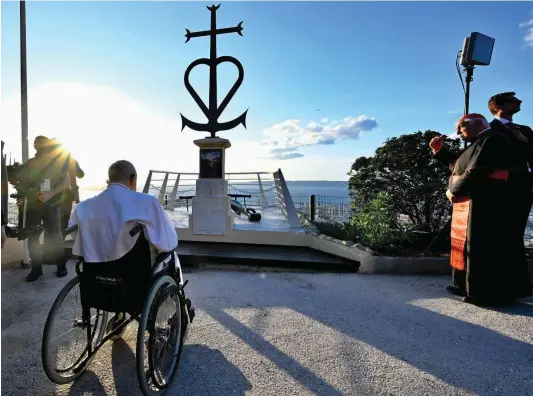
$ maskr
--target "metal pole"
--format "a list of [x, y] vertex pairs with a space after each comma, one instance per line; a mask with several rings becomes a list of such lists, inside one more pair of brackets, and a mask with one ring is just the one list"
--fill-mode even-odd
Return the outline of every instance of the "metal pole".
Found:
[[465, 101], [465, 115], [470, 113], [469, 112], [469, 108], [470, 90], [470, 84], [473, 79], [473, 73], [474, 67], [472, 66], [468, 66], [464, 69], [466, 69], [466, 80]]
[[310, 195], [309, 198], [309, 202], [310, 214], [309, 212], [310, 220], [311, 222], [315, 221], [316, 213], [316, 196], [314, 195]]
[[[465, 98], [465, 102], [464, 115], [465, 115], [469, 114], [469, 110], [470, 88], [470, 84], [473, 79], [473, 74], [474, 66], [467, 66], [465, 67], [466, 73], [466, 81]], [[464, 142], [464, 143], [464, 148], [466, 148], [468, 143]]]
[[20, 0], [20, 51], [21, 63], [20, 67], [21, 73], [21, 120], [22, 136], [21, 134], [22, 142], [22, 162], [24, 163], [29, 159], [28, 138], [28, 117], [27, 94], [27, 68], [26, 45], [26, 13], [25, 0]]
[[[29, 160], [28, 137], [28, 117], [27, 94], [27, 68], [26, 45], [26, 13], [25, 0], [20, 0], [20, 53], [21, 61], [20, 65], [21, 71], [21, 131], [22, 153], [22, 164]], [[28, 245], [28, 241], [26, 238], [23, 242], [23, 254], [22, 265], [25, 266], [29, 265], [30, 261]], [[23, 218], [23, 226], [25, 226], [25, 215]], [[24, 205], [24, 212], [26, 208], [26, 205]]]

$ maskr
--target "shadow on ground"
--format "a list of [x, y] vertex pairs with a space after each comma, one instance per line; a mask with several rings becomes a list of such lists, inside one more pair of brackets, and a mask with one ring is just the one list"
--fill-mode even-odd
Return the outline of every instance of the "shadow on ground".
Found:
[[[184, 346], [177, 376], [167, 394], [176, 395], [197, 395], [214, 396], [227, 395], [244, 396], [246, 391], [250, 390], [251, 386], [240, 370], [225, 358], [221, 352], [208, 346], [196, 344], [189, 344]], [[112, 352], [112, 366], [109, 370], [109, 375], [112, 375], [117, 396], [123, 396], [142, 395], [138, 385], [134, 352], [124, 340], [119, 340], [113, 343]], [[89, 369], [70, 389], [69, 396], [82, 395], [107, 395], [98, 377]]]
[[[186, 290], [197, 310], [197, 316], [189, 331], [188, 340], [184, 348], [178, 376], [169, 393], [175, 395], [271, 395], [317, 394], [322, 396], [400, 394], [513, 395], [533, 395], [533, 299], [512, 307], [489, 310], [466, 304], [445, 292], [449, 277], [344, 275], [333, 274], [268, 273], [198, 270], [185, 273], [189, 283]], [[57, 279], [49, 266], [43, 278], [31, 285], [23, 281], [27, 271], [2, 270], [2, 395], [140, 395], [135, 364], [135, 346], [136, 328], [128, 329], [125, 338], [100, 351], [86, 373], [72, 386], [57, 387], [46, 378], [41, 367], [40, 344], [46, 315], [59, 291], [73, 275], [73, 269], [67, 278]]]
[[[254, 308], [258, 309], [285, 308], [298, 312], [353, 339], [361, 341], [446, 383], [469, 393], [492, 395], [533, 395], [533, 334], [531, 330], [532, 321], [524, 322], [525, 326], [517, 335], [529, 334], [529, 341], [525, 342], [487, 327], [467, 321], [469, 314], [506, 320], [510, 317], [533, 317], [533, 299], [508, 307], [489, 310], [469, 305], [451, 297], [443, 290], [447, 282], [443, 278], [438, 287], [421, 286], [423, 293], [419, 294], [411, 282], [414, 277], [375, 277], [332, 275], [267, 274], [262, 276], [247, 275], [253, 285], [253, 292], [240, 290], [235, 283], [234, 294], [224, 293], [225, 298], [198, 301], [196, 305], [261, 355], [269, 359], [314, 394], [337, 396], [343, 394], [322, 377], [321, 373], [314, 372], [264, 338], [261, 328], [253, 325], [253, 321], [237, 317], [232, 313], [241, 308]], [[457, 304], [457, 310], [465, 310], [462, 320], [410, 304], [413, 299], [442, 299], [442, 310], [449, 304]], [[357, 355], [347, 362], [352, 377], [364, 380], [365, 364]], [[362, 282], [374, 283], [372, 279], [380, 279], [375, 288], [359, 288]], [[232, 278], [224, 276], [222, 281], [226, 289], [232, 288]], [[362, 385], [353, 394], [360, 392], [378, 392]], [[274, 285], [272, 281], [285, 282], [285, 286]], [[190, 287], [209, 288], [205, 283], [196, 287], [196, 283]], [[509, 333], [517, 332], [510, 323]], [[427, 277], [428, 284], [435, 280], [431, 277]]]

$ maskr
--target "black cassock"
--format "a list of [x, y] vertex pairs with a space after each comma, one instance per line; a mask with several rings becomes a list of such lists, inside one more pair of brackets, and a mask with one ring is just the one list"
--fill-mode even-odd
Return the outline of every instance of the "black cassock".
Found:
[[450, 264], [454, 270], [454, 285], [467, 291], [467, 295], [480, 302], [491, 303], [498, 303], [525, 296], [531, 291], [524, 248], [524, 218], [525, 202], [531, 198], [531, 185], [524, 157], [517, 155], [516, 139], [506, 131], [496, 128], [491, 128], [479, 134], [469, 147], [461, 154], [453, 166], [449, 189], [459, 202], [453, 203]]

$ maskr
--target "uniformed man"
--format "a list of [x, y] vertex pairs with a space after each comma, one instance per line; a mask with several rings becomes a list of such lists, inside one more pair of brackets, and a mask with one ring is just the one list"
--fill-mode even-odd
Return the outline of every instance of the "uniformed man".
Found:
[[[28, 246], [31, 262], [31, 271], [27, 278], [28, 283], [38, 279], [43, 274], [42, 263], [57, 264], [57, 277], [67, 276], [66, 263], [61, 235], [60, 214], [60, 200], [62, 191], [70, 186], [70, 176], [74, 164], [69, 161], [66, 154], [54, 144], [50, 144], [50, 139], [39, 135], [34, 141], [36, 152], [35, 156], [23, 164], [17, 176], [17, 189], [24, 194], [25, 200], [19, 200], [19, 205], [25, 205], [25, 220], [21, 234], [21, 239], [28, 238]], [[42, 247], [39, 240], [43, 228], [45, 229], [44, 244]]]

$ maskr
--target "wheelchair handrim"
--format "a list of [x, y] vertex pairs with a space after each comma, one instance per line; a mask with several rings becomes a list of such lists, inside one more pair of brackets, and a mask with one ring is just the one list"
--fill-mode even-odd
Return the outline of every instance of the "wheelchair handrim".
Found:
[[[51, 346], [50, 334], [52, 325], [54, 325], [56, 317], [66, 298], [69, 294], [79, 283], [79, 278], [75, 277], [66, 284], [56, 298], [48, 314], [43, 333], [41, 348], [42, 362], [44, 370], [48, 378], [53, 382], [57, 384], [64, 384], [72, 382], [79, 377], [95, 356], [93, 355], [90, 360], [85, 363], [85, 367], [78, 372], [68, 376], [61, 375], [67, 372], [76, 369], [87, 355], [88, 351], [88, 344], [81, 353], [80, 357], [72, 364], [66, 368], [58, 369], [52, 361], [52, 357], [49, 350]], [[93, 342], [97, 345], [103, 336], [104, 326], [98, 326], [100, 319], [103, 324], [107, 317], [107, 312], [97, 310], [97, 315], [101, 317], [96, 318], [93, 331]], [[99, 328], [98, 335], [95, 331]]]
[[[151, 389], [144, 371], [144, 344], [146, 340], [145, 333], [148, 329], [148, 323], [150, 311], [156, 295], [159, 289], [166, 284], [177, 287], [175, 280], [171, 277], [167, 275], [160, 275], [155, 281], [151, 287], [145, 302], [138, 329], [137, 342], [137, 360], [137, 373], [139, 384], [144, 395], [159, 395], [165, 392], [175, 376], [178, 367], [182, 346], [182, 324], [180, 323], [179, 337], [176, 338], [177, 352], [173, 354], [171, 369], [169, 371], [170, 375], [166, 385], [160, 388], [158, 386], [158, 381], [154, 381], [153, 374], [149, 368], [149, 375], [150, 379], [158, 389], [154, 390]], [[179, 303], [180, 321], [182, 320], [182, 303], [181, 298], [178, 298]], [[150, 365], [150, 356], [148, 356], [149, 367]]]
[[[182, 306], [180, 298], [180, 290], [176, 284], [168, 284], [163, 292], [167, 292], [170, 288], [175, 289], [175, 296], [178, 300], [176, 312], [174, 313], [176, 317], [176, 323], [172, 326], [171, 332], [167, 341], [168, 342], [174, 341], [174, 346], [172, 351], [172, 355], [166, 375], [162, 379], [160, 375], [156, 375], [156, 368], [154, 366], [153, 351], [155, 340], [154, 338], [157, 337], [157, 330], [153, 328], [149, 337], [148, 348], [148, 358], [151, 376], [153, 381], [159, 389], [165, 389], [171, 383], [176, 371], [177, 365], [179, 361], [179, 351], [181, 347], [182, 327]], [[175, 339], [171, 341], [170, 336], [174, 333], [173, 329], [177, 330], [173, 337]], [[159, 370], [157, 370], [158, 373], [161, 374]], [[159, 288], [160, 291], [163, 288]]]

